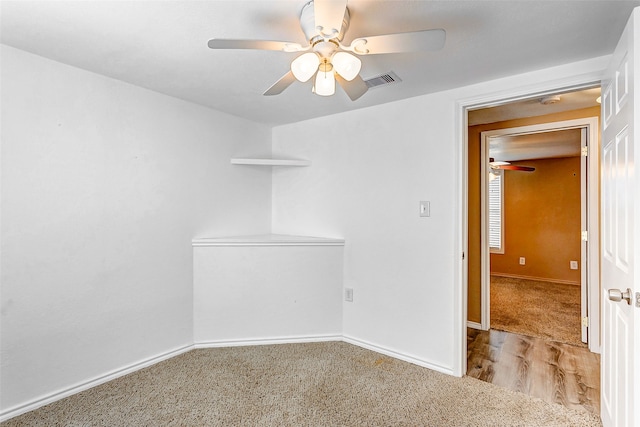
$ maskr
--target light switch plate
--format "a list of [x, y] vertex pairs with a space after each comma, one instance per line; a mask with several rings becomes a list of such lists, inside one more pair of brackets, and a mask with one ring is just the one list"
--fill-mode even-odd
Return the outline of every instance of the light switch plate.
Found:
[[430, 217], [430, 202], [428, 201], [420, 201], [420, 208], [419, 212], [421, 217]]
[[351, 288], [346, 288], [344, 289], [345, 301], [349, 302], [353, 302], [353, 289]]

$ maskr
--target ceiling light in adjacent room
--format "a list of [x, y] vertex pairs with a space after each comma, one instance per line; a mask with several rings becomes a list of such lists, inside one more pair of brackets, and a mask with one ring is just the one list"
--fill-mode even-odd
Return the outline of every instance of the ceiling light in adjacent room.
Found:
[[547, 96], [543, 98], [541, 98], [539, 102], [544, 105], [549, 105], [554, 104], [560, 102], [561, 98], [562, 97], [555, 95], [551, 95], [553, 96]]

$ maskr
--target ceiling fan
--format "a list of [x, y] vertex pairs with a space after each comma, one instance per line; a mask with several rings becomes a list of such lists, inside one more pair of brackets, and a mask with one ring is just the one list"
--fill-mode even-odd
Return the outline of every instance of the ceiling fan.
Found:
[[300, 25], [309, 43], [306, 47], [294, 42], [234, 39], [210, 39], [207, 46], [212, 49], [253, 49], [289, 52], [304, 52], [293, 60], [289, 71], [267, 90], [263, 95], [269, 96], [279, 94], [295, 81], [305, 82], [315, 77], [312, 91], [318, 95], [329, 96], [334, 94], [336, 80], [353, 102], [367, 91], [368, 87], [360, 76], [361, 60], [355, 55], [366, 55], [409, 52], [439, 50], [444, 46], [446, 35], [443, 29], [436, 29], [394, 34], [369, 36], [356, 38], [348, 46], [342, 43], [345, 33], [349, 27], [350, 15], [346, 0], [312, 0], [303, 7], [300, 16]]
[[497, 161], [496, 162], [494, 158], [490, 158], [489, 165], [491, 170], [510, 170], [530, 172], [535, 171], [534, 167], [514, 165], [508, 162], [502, 161]]

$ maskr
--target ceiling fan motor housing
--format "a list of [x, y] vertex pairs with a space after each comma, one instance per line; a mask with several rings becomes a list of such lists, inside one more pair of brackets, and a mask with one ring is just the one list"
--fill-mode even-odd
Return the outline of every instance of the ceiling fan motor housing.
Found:
[[[324, 38], [316, 27], [315, 22], [314, 4], [312, 0], [302, 8], [300, 19], [300, 23], [302, 30], [310, 44], [313, 45], [318, 42], [323, 40]], [[330, 40], [342, 41], [343, 37], [349, 26], [350, 16], [348, 8], [345, 8], [345, 13], [343, 18], [342, 25], [337, 35]]]

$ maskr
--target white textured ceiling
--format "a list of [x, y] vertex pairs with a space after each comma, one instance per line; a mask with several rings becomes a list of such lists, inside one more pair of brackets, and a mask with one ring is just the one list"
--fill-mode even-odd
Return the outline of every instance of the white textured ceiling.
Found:
[[528, 160], [579, 156], [581, 145], [581, 133], [580, 129], [568, 129], [561, 130], [520, 135], [508, 135], [491, 138], [489, 142], [489, 156], [493, 158], [497, 161], [505, 161], [510, 162]]
[[348, 43], [355, 37], [438, 28], [446, 29], [447, 39], [444, 49], [438, 52], [363, 56], [362, 75], [365, 79], [392, 70], [404, 81], [398, 84], [372, 89], [354, 103], [338, 88], [336, 95], [326, 98], [313, 95], [308, 84], [295, 83], [279, 96], [265, 97], [261, 94], [288, 70], [290, 62], [297, 54], [279, 52], [242, 50], [216, 51], [207, 48], [209, 38], [232, 38], [282, 40], [306, 44], [297, 18], [306, 0], [252, 1], [34, 1], [0, 1], [1, 43], [55, 60], [256, 121], [276, 125], [346, 111], [611, 53], [633, 7], [640, 6], [640, 1], [402, 1], [349, 0], [351, 24], [344, 41]]
[[534, 117], [593, 107], [599, 107], [598, 99], [600, 96], [601, 91], [600, 87], [586, 89], [565, 93], [560, 93], [554, 96], [558, 97], [552, 103], [543, 103], [544, 98], [536, 97], [520, 101], [507, 103], [493, 107], [485, 108], [469, 111], [468, 118], [468, 122], [470, 126], [528, 117]]

